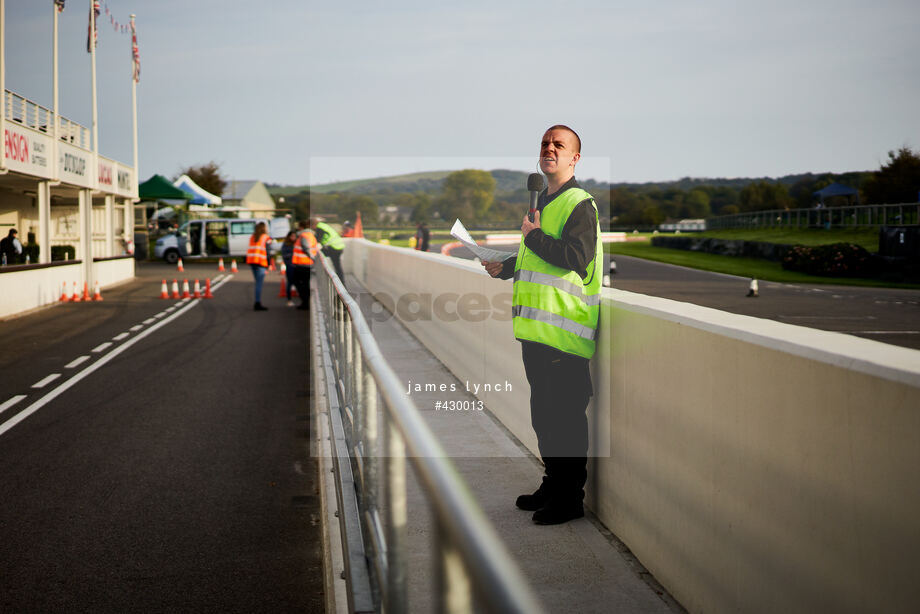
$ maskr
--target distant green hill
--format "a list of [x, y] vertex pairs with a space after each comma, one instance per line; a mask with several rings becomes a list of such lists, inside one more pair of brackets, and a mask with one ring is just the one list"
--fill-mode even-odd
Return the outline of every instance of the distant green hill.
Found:
[[[367, 194], [417, 192], [439, 193], [445, 179], [452, 171], [445, 170], [413, 173], [390, 176], [338, 182], [312, 186], [306, 185], [281, 185], [269, 184], [268, 189], [273, 196], [288, 196], [309, 189], [313, 192], [322, 193], [343, 192], [359, 194]], [[498, 169], [490, 172], [496, 180], [496, 192], [508, 192], [526, 188], [527, 172]]]
[[269, 184], [268, 188], [273, 195], [284, 195], [295, 194], [301, 191], [309, 189], [314, 192], [321, 193], [343, 192], [358, 193], [439, 191], [444, 180], [451, 171], [430, 171], [413, 173], [384, 177], [369, 178], [315, 185], [281, 186]]
[[[443, 170], [337, 182], [313, 186], [267, 185], [272, 196], [287, 196], [309, 189], [314, 192], [321, 193], [343, 192], [357, 194], [391, 194], [424, 192], [432, 194], [439, 194], [444, 180], [452, 171]], [[868, 170], [837, 174], [830, 173], [822, 174], [804, 173], [786, 175], [778, 178], [766, 177], [742, 178], [696, 178], [686, 177], [676, 180], [644, 183], [620, 182], [610, 184], [589, 179], [582, 181], [586, 189], [596, 191], [611, 188], [622, 188], [631, 190], [666, 189], [690, 190], [702, 186], [742, 188], [750, 183], [762, 180], [784, 184], [788, 187], [805, 180], [813, 180], [823, 175], [833, 176], [836, 181], [857, 185]], [[500, 194], [526, 190], [527, 172], [495, 168], [490, 172], [496, 181], [496, 192]]]

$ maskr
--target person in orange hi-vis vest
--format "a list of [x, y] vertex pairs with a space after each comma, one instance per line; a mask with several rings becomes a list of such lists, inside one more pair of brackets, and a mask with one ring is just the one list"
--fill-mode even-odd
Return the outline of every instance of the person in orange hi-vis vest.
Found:
[[269, 265], [272, 238], [267, 234], [265, 222], [258, 222], [250, 238], [245, 261], [251, 266], [255, 282], [254, 311], [261, 311], [268, 309], [261, 304], [261, 295], [264, 278]]
[[306, 221], [302, 221], [298, 224], [299, 230], [295, 245], [292, 260], [291, 278], [301, 297], [302, 302], [298, 309], [305, 310], [309, 308], [310, 277], [314, 261], [318, 248], [318, 243], [314, 234]]

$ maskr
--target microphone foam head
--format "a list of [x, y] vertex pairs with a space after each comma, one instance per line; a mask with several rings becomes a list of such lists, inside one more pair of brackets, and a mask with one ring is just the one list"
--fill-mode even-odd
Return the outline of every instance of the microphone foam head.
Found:
[[531, 173], [528, 177], [527, 183], [527, 187], [528, 191], [542, 191], [545, 187], [543, 175], [539, 173]]

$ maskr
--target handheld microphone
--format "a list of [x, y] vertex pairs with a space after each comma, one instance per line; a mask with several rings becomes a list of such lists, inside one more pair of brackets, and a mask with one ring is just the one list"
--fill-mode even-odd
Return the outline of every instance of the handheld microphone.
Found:
[[544, 180], [542, 175], [538, 173], [533, 173], [528, 176], [527, 184], [527, 188], [530, 192], [529, 220], [533, 223], [539, 194], [544, 188]]

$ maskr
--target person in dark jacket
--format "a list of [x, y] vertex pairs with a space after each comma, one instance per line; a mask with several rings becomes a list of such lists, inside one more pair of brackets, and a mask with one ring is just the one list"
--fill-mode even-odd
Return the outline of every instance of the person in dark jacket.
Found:
[[429, 252], [430, 232], [425, 222], [419, 222], [417, 225], [417, 230], [415, 235], [416, 241], [416, 245], [415, 249], [421, 251]]
[[522, 357], [531, 392], [531, 418], [546, 472], [536, 492], [520, 495], [516, 501], [517, 508], [534, 512], [532, 519], [536, 524], [553, 525], [584, 517], [583, 503], [589, 442], [586, 409], [593, 392], [589, 362], [595, 351], [600, 301], [600, 279], [596, 268], [603, 265], [596, 205], [592, 197], [579, 186], [574, 176], [575, 165], [580, 158], [581, 140], [568, 126], [556, 125], [548, 129], [542, 138], [539, 165], [548, 180], [548, 188], [539, 195], [534, 221], [525, 215], [522, 222], [522, 240], [518, 255], [501, 262], [481, 262], [490, 276], [503, 279], [513, 279], [512, 316], [515, 337], [522, 342]]
[[7, 234], [9, 235], [0, 241], [0, 251], [2, 260], [5, 264], [9, 265], [18, 263], [23, 250], [22, 245], [17, 237], [18, 231], [12, 227]]
[[281, 246], [280, 251], [285, 267], [286, 290], [287, 304], [288, 307], [293, 307], [294, 303], [292, 299], [292, 289], [294, 287], [293, 275], [293, 263], [294, 245], [297, 240], [297, 232], [292, 230], [286, 236]]

